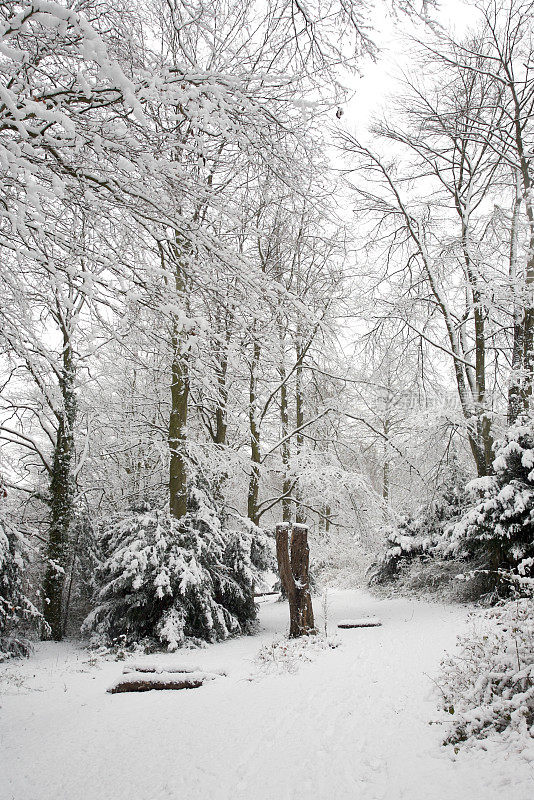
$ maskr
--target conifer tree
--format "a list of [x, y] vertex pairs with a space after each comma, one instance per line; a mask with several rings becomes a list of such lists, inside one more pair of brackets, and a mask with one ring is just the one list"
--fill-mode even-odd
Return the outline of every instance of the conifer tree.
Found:
[[522, 418], [508, 428], [496, 447], [496, 457], [493, 463], [495, 475], [474, 480], [467, 487], [473, 504], [451, 531], [451, 550], [478, 559], [491, 578], [490, 584], [499, 583], [503, 572], [517, 572], [528, 577], [534, 573], [534, 430], [533, 420]]
[[166, 509], [151, 508], [148, 504], [117, 516], [103, 532], [101, 541], [104, 558], [96, 576], [100, 586], [97, 606], [84, 623], [85, 630], [96, 632], [105, 642], [132, 645], [143, 640], [146, 645], [164, 646], [173, 651], [188, 639], [219, 640], [248, 631], [256, 615], [254, 588], [259, 569], [267, 567], [267, 550], [264, 541], [244, 523], [238, 528], [232, 528], [205, 482], [197, 475], [188, 492], [188, 512], [179, 521]]
[[[0, 507], [0, 661], [9, 656], [28, 656], [31, 650], [31, 642], [28, 637], [28, 633], [33, 630], [46, 629], [46, 625], [41, 614], [27, 596], [24, 574], [27, 557], [27, 544], [23, 535], [16, 529], [5, 510]], [[0, 482], [0, 494], [4, 491]], [[0, 499], [2, 505], [4, 499]]]

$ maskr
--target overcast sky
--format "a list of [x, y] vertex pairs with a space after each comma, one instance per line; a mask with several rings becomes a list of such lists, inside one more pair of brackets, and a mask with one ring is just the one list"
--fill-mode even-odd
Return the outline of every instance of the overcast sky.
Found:
[[[344, 123], [350, 130], [356, 130], [361, 136], [367, 125], [370, 117], [379, 113], [386, 105], [388, 95], [394, 92], [396, 78], [402, 69], [409, 67], [409, 57], [406, 51], [405, 35], [417, 33], [418, 27], [405, 18], [394, 19], [385, 16], [379, 5], [374, 14], [375, 41], [380, 48], [379, 59], [374, 63], [367, 58], [362, 66], [362, 77], [356, 80], [354, 98], [346, 105]], [[463, 33], [476, 19], [475, 11], [471, 4], [455, 0], [441, 0], [438, 19], [446, 28], [452, 28], [459, 34]], [[423, 26], [419, 24], [419, 29], [423, 31]]]

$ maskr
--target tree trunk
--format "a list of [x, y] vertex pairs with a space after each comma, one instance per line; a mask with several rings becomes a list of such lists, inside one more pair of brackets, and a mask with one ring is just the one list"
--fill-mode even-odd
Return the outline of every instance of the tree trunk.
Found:
[[524, 346], [523, 312], [521, 303], [517, 296], [518, 290], [518, 248], [520, 216], [522, 201], [520, 176], [516, 173], [516, 194], [513, 207], [510, 240], [509, 263], [509, 273], [510, 285], [513, 297], [513, 338], [511, 362], [511, 375], [508, 396], [508, 424], [512, 425], [516, 420], [520, 412], [521, 378], [520, 374], [522, 357]]
[[325, 508], [325, 534], [328, 535], [330, 531], [330, 521], [331, 509], [330, 505], [326, 505]]
[[[169, 468], [169, 510], [172, 517], [179, 520], [187, 513], [187, 468], [185, 454], [189, 391], [189, 375], [187, 354], [184, 347], [184, 331], [176, 316], [172, 323], [171, 343], [172, 351], [171, 376], [171, 407], [169, 421], [168, 442], [170, 455]], [[184, 271], [185, 265], [184, 260], [189, 249], [186, 243], [180, 243], [177, 236], [173, 250], [175, 265], [175, 280], [176, 298], [184, 298], [185, 284]]]
[[280, 413], [282, 446], [281, 450], [283, 469], [283, 479], [282, 518], [284, 522], [291, 522], [291, 504], [292, 482], [289, 474], [290, 464], [289, 418], [288, 397], [284, 356], [284, 347], [283, 332], [280, 324], [279, 328], [280, 346], [279, 379], [280, 377]]
[[172, 346], [173, 356], [171, 370], [172, 377], [171, 392], [171, 408], [169, 422], [169, 434], [168, 439], [170, 455], [169, 472], [169, 506], [170, 514], [176, 519], [181, 519], [187, 512], [187, 475], [184, 450], [186, 441], [186, 430], [188, 407], [189, 383], [186, 359], [181, 352], [180, 343], [180, 334], [175, 323], [173, 323]]
[[54, 641], [60, 641], [63, 636], [63, 595], [68, 554], [69, 537], [74, 514], [75, 492], [75, 482], [73, 474], [74, 446], [74, 427], [76, 419], [77, 407], [74, 385], [75, 375], [74, 355], [68, 331], [64, 327], [63, 336], [63, 360], [60, 384], [63, 406], [59, 419], [50, 483], [50, 514], [51, 520], [47, 553], [47, 564], [43, 584], [43, 615], [50, 628]]
[[228, 355], [231, 338], [231, 329], [227, 319], [224, 343], [220, 347], [217, 369], [217, 380], [218, 394], [216, 412], [215, 444], [222, 446], [226, 446], [227, 442], [228, 416], [228, 396], [229, 394], [227, 381], [228, 365]]
[[251, 456], [251, 469], [249, 482], [247, 516], [256, 525], [258, 525], [259, 519], [258, 501], [259, 497], [260, 465], [261, 458], [259, 426], [257, 420], [257, 370], [260, 358], [260, 346], [255, 340], [253, 350], [253, 357], [250, 371], [249, 394], [249, 418], [250, 434]]
[[518, 416], [528, 413], [531, 401], [534, 366], [534, 309], [532, 299], [532, 292], [534, 284], [534, 205], [532, 201], [533, 182], [531, 176], [531, 160], [528, 155], [524, 140], [524, 120], [514, 84], [510, 84], [515, 110], [514, 118], [515, 142], [518, 157], [520, 186], [525, 207], [529, 232], [529, 245], [524, 276], [526, 303], [523, 299], [521, 313], [514, 318], [514, 345], [512, 359], [518, 355], [520, 365], [519, 376], [513, 374], [509, 397], [509, 421], [513, 423]]
[[[296, 351], [297, 356], [296, 379], [296, 421], [297, 431], [296, 438], [297, 460], [302, 456], [304, 441], [304, 436], [302, 430], [304, 423], [304, 396], [303, 381], [302, 352], [299, 344]], [[302, 493], [300, 483], [298, 480], [295, 493], [297, 502], [296, 507], [296, 523], [305, 525], [307, 521], [306, 511], [302, 503]]]
[[221, 362], [218, 371], [217, 376], [219, 395], [218, 400], [218, 404], [216, 408], [216, 422], [215, 443], [221, 446], [225, 446], [227, 442], [227, 429], [228, 425], [227, 416], [228, 388], [226, 384], [227, 360], [226, 355]]
[[[307, 540], [308, 530], [307, 526], [303, 525], [282, 523], [276, 527], [276, 545], [278, 565], [281, 582], [289, 601], [290, 615], [290, 637], [294, 638], [310, 634], [316, 633], [309, 583], [309, 549]], [[291, 539], [289, 543], [289, 534], [291, 528]]]

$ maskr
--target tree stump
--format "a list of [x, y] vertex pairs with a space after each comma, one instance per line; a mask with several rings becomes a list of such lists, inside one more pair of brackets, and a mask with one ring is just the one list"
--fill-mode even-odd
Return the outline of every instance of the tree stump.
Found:
[[278, 566], [281, 582], [289, 602], [290, 614], [290, 630], [289, 635], [293, 638], [316, 633], [309, 583], [309, 564], [308, 529], [306, 525], [298, 524], [283, 523], [276, 526], [276, 545]]

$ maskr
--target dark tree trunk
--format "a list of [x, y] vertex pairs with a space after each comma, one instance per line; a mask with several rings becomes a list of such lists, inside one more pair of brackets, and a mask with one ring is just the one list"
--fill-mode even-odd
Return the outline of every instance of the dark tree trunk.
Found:
[[226, 446], [227, 442], [228, 416], [228, 394], [229, 394], [227, 381], [228, 365], [228, 354], [231, 337], [231, 329], [227, 320], [224, 345], [221, 346], [217, 369], [218, 400], [215, 414], [216, 414], [215, 444], [222, 446]]
[[[282, 382], [280, 393], [281, 428], [282, 446], [282, 459], [284, 474], [283, 484], [282, 511], [282, 517], [284, 522], [291, 522], [291, 506], [292, 502], [291, 495], [293, 486], [291, 478], [289, 474], [290, 464], [290, 454], [289, 433], [289, 419], [287, 389], [286, 383]], [[280, 371], [281, 382], [285, 381], [285, 369], [281, 366]]]
[[[171, 381], [171, 407], [169, 421], [168, 441], [170, 457], [169, 466], [169, 510], [172, 517], [179, 520], [187, 513], [187, 468], [185, 451], [189, 393], [189, 368], [186, 349], [184, 345], [184, 332], [176, 317], [172, 324], [171, 344], [172, 348]], [[175, 266], [175, 288], [177, 298], [185, 298], [185, 269], [190, 248], [189, 244], [176, 236], [173, 251]]]
[[[297, 346], [296, 390], [296, 423], [297, 429], [296, 440], [297, 458], [301, 457], [304, 444], [304, 436], [301, 430], [304, 424], [304, 403], [303, 370], [302, 365], [303, 355], [300, 346]], [[302, 493], [300, 483], [297, 481], [296, 492], [296, 523], [305, 525], [307, 521], [306, 509], [303, 504]]]
[[512, 425], [520, 414], [521, 400], [521, 383], [520, 374], [524, 343], [523, 310], [521, 301], [518, 297], [518, 281], [520, 277], [518, 270], [518, 253], [519, 223], [522, 201], [521, 186], [519, 175], [516, 175], [516, 196], [513, 208], [510, 240], [509, 263], [509, 278], [514, 300], [513, 319], [514, 317], [510, 384], [508, 394], [508, 424]]
[[[290, 615], [290, 637], [294, 638], [310, 634], [316, 633], [309, 583], [309, 549], [307, 540], [308, 528], [304, 525], [282, 523], [276, 527], [276, 545], [278, 565], [281, 582], [289, 601]], [[291, 539], [288, 538], [291, 529]]]
[[[532, 289], [534, 285], [534, 205], [532, 201], [533, 184], [531, 174], [531, 160], [527, 153], [524, 140], [524, 122], [519, 101], [515, 93], [515, 87], [513, 92], [515, 111], [514, 117], [515, 141], [519, 160], [521, 187], [529, 229], [529, 246], [524, 278], [527, 302], [523, 300], [521, 313], [515, 315], [514, 326], [514, 334], [513, 361], [519, 354], [520, 364], [520, 375], [513, 375], [509, 395], [508, 421], [512, 424], [520, 415], [529, 413], [533, 388], [534, 366], [534, 307], [531, 299]], [[512, 367], [516, 366], [513, 362]]]
[[69, 537], [74, 515], [75, 495], [75, 481], [73, 473], [74, 447], [74, 426], [76, 421], [77, 405], [74, 385], [75, 381], [74, 353], [67, 329], [63, 331], [64, 338], [62, 371], [60, 381], [63, 405], [60, 413], [50, 481], [50, 527], [47, 551], [47, 564], [43, 584], [43, 616], [50, 627], [52, 638], [59, 642], [63, 636], [63, 597], [69, 546]]
[[259, 508], [258, 510], [261, 453], [260, 444], [260, 432], [257, 417], [257, 370], [260, 358], [260, 346], [258, 342], [254, 342], [253, 357], [250, 373], [249, 394], [249, 418], [250, 434], [251, 456], [251, 469], [249, 483], [247, 513], [248, 511], [248, 518], [256, 525], [258, 525], [259, 519]]
[[189, 383], [187, 371], [187, 363], [180, 351], [179, 334], [175, 327], [172, 337], [173, 358], [172, 362], [171, 407], [169, 422], [169, 435], [168, 439], [170, 455], [169, 472], [169, 507], [171, 515], [176, 519], [181, 519], [187, 512], [187, 476], [184, 450], [186, 441], [186, 431], [188, 408]]

